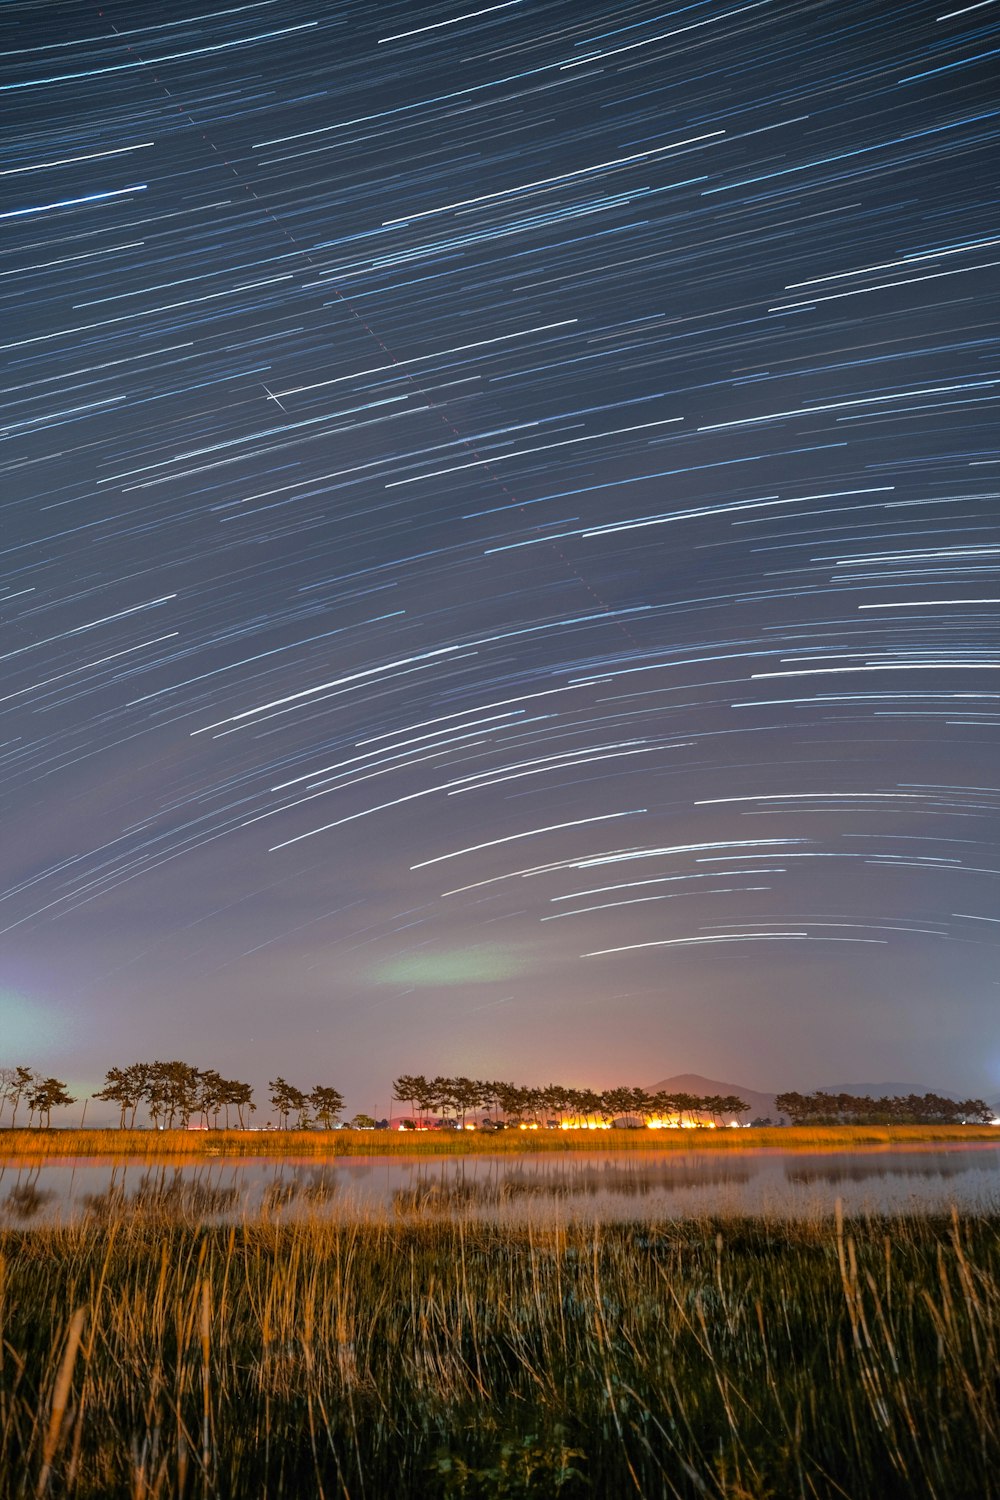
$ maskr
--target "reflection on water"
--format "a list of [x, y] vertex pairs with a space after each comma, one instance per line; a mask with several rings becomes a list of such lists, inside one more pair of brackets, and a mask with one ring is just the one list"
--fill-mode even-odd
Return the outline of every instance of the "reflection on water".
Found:
[[10, 1190], [0, 1205], [0, 1209], [5, 1215], [21, 1221], [28, 1221], [36, 1217], [53, 1199], [55, 1195], [50, 1191], [44, 1191], [38, 1188], [34, 1181], [17, 1182]]
[[293, 1204], [317, 1208], [329, 1205], [338, 1192], [340, 1186], [336, 1172], [329, 1168], [313, 1169], [305, 1174], [296, 1171], [291, 1174], [283, 1174], [266, 1186], [261, 1197], [261, 1207], [264, 1212], [274, 1212]]
[[169, 1180], [152, 1172], [146, 1171], [132, 1191], [127, 1190], [124, 1182], [113, 1183], [105, 1192], [80, 1195], [79, 1203], [86, 1212], [99, 1217], [116, 1217], [124, 1211], [171, 1217], [190, 1217], [208, 1219], [231, 1213], [239, 1208], [239, 1188], [235, 1185], [223, 1187], [201, 1179], [197, 1175], [186, 1176], [178, 1169]]
[[[617, 1199], [635, 1200], [694, 1187], [729, 1186], [750, 1181], [751, 1169], [743, 1162], [720, 1162], [718, 1158], [691, 1165], [689, 1157], [682, 1163], [670, 1162], [666, 1171], [662, 1162], [624, 1162], [616, 1158], [597, 1163], [576, 1160], [556, 1164], [544, 1158], [529, 1158], [527, 1162], [495, 1162], [499, 1169], [487, 1176], [427, 1174], [427, 1180], [394, 1190], [391, 1203], [396, 1214], [496, 1209], [526, 1203], [571, 1204], [574, 1208]], [[606, 1217], [648, 1217], [625, 1210]]]
[[[995, 1156], [996, 1148], [990, 1147], [988, 1155], [931, 1154], [927, 1157], [910, 1155], [893, 1162], [892, 1175], [929, 1182], [956, 1179], [970, 1172], [995, 1172], [997, 1168]], [[787, 1162], [785, 1170], [788, 1181], [805, 1185], [820, 1183], [840, 1184], [869, 1182], [884, 1177], [887, 1169], [884, 1159], [868, 1160], [853, 1156], [799, 1165], [793, 1161]]]
[[319, 1164], [313, 1159], [241, 1158], [151, 1165], [148, 1160], [116, 1162], [91, 1159], [26, 1167], [0, 1166], [0, 1225], [12, 1227], [121, 1217], [227, 1222], [258, 1215], [277, 1220], [318, 1214], [345, 1220], [387, 1216], [401, 1220], [456, 1214], [514, 1222], [564, 1222], [568, 1219], [650, 1220], [718, 1213], [761, 1213], [804, 1218], [830, 1214], [838, 1197], [847, 1213], [910, 1213], [958, 1208], [1000, 1210], [1000, 1142], [919, 1147], [878, 1147], [833, 1154], [748, 1150], [723, 1156], [717, 1151], [653, 1152], [635, 1156], [596, 1151], [565, 1156], [348, 1158]]

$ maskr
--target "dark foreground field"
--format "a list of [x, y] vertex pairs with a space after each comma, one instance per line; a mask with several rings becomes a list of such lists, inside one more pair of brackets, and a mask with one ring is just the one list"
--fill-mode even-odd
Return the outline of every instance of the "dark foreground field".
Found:
[[818, 1497], [984, 1500], [1000, 1492], [1000, 1217], [804, 1224], [734, 1220], [531, 1231], [434, 1219], [338, 1226], [327, 1221], [214, 1228], [134, 1215], [65, 1229], [0, 1233], [0, 1496], [265, 1499], [400, 1500], [684, 1496], [755, 1500]]

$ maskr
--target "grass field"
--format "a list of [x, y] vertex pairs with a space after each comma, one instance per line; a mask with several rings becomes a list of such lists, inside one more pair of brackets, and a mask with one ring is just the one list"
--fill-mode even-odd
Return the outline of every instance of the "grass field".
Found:
[[464, 1131], [401, 1132], [397, 1131], [189, 1131], [37, 1129], [0, 1130], [0, 1161], [31, 1161], [58, 1158], [92, 1158], [96, 1157], [193, 1159], [220, 1156], [300, 1156], [509, 1154], [526, 1152], [719, 1150], [726, 1151], [768, 1148], [816, 1150], [938, 1142], [1000, 1141], [1000, 1126], [846, 1126], [728, 1129], [558, 1131], [554, 1130], [509, 1130], [495, 1133]]
[[466, 1222], [264, 1223], [219, 1228], [163, 1217], [121, 1217], [83, 1227], [0, 1233], [0, 1500], [46, 1496], [91, 1500], [301, 1500], [314, 1496], [345, 1500], [613, 1500], [629, 1496], [729, 1500], [923, 1500], [988, 1500], [1000, 1492], [1000, 1218], [988, 1217], [798, 1224], [747, 1218], [533, 1231]]

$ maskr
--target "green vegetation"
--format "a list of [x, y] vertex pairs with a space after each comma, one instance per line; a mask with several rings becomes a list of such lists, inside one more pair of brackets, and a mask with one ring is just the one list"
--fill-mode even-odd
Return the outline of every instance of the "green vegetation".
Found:
[[210, 1228], [153, 1206], [147, 1212], [99, 1216], [74, 1227], [0, 1233], [0, 1500], [42, 1495], [77, 1500], [150, 1500], [392, 1496], [394, 1500], [588, 1500], [635, 1496], [690, 1500], [835, 1500], [985, 1500], [1000, 1493], [1000, 1226], [997, 1217], [793, 1224], [759, 1218], [528, 1231], [463, 1220], [251, 1222]]

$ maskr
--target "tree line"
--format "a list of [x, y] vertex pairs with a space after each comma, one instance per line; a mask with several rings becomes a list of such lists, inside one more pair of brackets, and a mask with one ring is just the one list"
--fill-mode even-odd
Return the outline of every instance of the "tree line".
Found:
[[15, 1125], [18, 1111], [23, 1103], [28, 1111], [29, 1125], [37, 1118], [47, 1126], [51, 1123], [51, 1109], [78, 1102], [67, 1092], [66, 1083], [53, 1077], [46, 1078], [31, 1068], [19, 1066], [0, 1068], [0, 1119], [5, 1105], [11, 1106], [11, 1127]]
[[[602, 1124], [624, 1117], [647, 1123], [650, 1119], [676, 1117], [686, 1123], [745, 1116], [749, 1106], [737, 1096], [656, 1092], [625, 1086], [599, 1091], [552, 1084], [540, 1088], [460, 1077], [402, 1075], [393, 1082], [393, 1098], [409, 1105], [416, 1122], [423, 1123], [432, 1116], [464, 1126], [470, 1114], [483, 1111], [493, 1123], [561, 1123], [568, 1118]], [[154, 1128], [188, 1128], [195, 1119], [207, 1128], [246, 1129], [257, 1110], [252, 1084], [223, 1077], [216, 1069], [201, 1069], [180, 1060], [155, 1061], [108, 1068], [103, 1087], [90, 1097], [118, 1105], [120, 1129], [135, 1128], [139, 1110], [144, 1106]], [[43, 1077], [28, 1067], [0, 1068], [0, 1124], [9, 1105], [11, 1127], [16, 1125], [19, 1111], [26, 1104], [29, 1123], [50, 1124], [52, 1109], [79, 1102], [59, 1079]], [[269, 1082], [269, 1100], [281, 1128], [306, 1128], [314, 1123], [332, 1129], [345, 1109], [343, 1095], [331, 1086], [317, 1085], [307, 1092], [279, 1076]], [[370, 1129], [376, 1123], [370, 1115], [357, 1114], [350, 1123]]]
[[[647, 1124], [654, 1119], [677, 1119], [682, 1125], [744, 1117], [749, 1105], [736, 1095], [704, 1095], [624, 1086], [598, 1091], [555, 1084], [535, 1087], [456, 1076], [401, 1075], [393, 1081], [393, 1099], [409, 1106], [414, 1125], [438, 1118], [464, 1127], [470, 1115], [481, 1114], [492, 1124], [563, 1124], [567, 1119], [604, 1125], [619, 1117]], [[187, 1128], [197, 1119], [207, 1128], [246, 1128], [257, 1109], [252, 1085], [184, 1062], [156, 1060], [107, 1069], [104, 1086], [90, 1097], [118, 1105], [120, 1129], [134, 1128], [139, 1109], [144, 1105], [154, 1128]], [[982, 1098], [957, 1101], [935, 1094], [873, 1097], [820, 1091], [809, 1094], [790, 1092], [775, 1095], [776, 1113], [794, 1124], [934, 1124], [991, 1123], [994, 1111]], [[50, 1126], [52, 1110], [76, 1103], [65, 1082], [22, 1065], [0, 1068], [0, 1125], [9, 1107], [11, 1128], [26, 1109], [28, 1123]], [[316, 1085], [307, 1092], [279, 1076], [268, 1082], [269, 1101], [281, 1128], [306, 1128], [315, 1123], [329, 1129], [339, 1122], [344, 1108], [343, 1095], [333, 1086]], [[370, 1115], [357, 1114], [350, 1124], [370, 1129], [376, 1123]]]
[[991, 1123], [994, 1111], [982, 1099], [970, 1099], [958, 1102], [935, 1094], [872, 1097], [819, 1091], [811, 1094], [791, 1092], [776, 1095], [775, 1106], [779, 1114], [788, 1116], [793, 1124], [936, 1124]]
[[492, 1122], [541, 1123], [553, 1119], [560, 1125], [568, 1118], [605, 1125], [615, 1118], [630, 1117], [646, 1124], [653, 1119], [674, 1117], [692, 1124], [709, 1116], [718, 1123], [725, 1116], [741, 1118], [750, 1108], [739, 1096], [706, 1095], [660, 1091], [652, 1093], [639, 1087], [620, 1086], [599, 1092], [553, 1084], [538, 1088], [501, 1081], [475, 1080], [464, 1076], [427, 1078], [422, 1075], [402, 1075], [393, 1081], [393, 1099], [409, 1105], [415, 1122], [421, 1124], [434, 1115], [464, 1126], [468, 1115], [482, 1110]]
[[[154, 1128], [188, 1128], [193, 1120], [200, 1120], [205, 1128], [230, 1128], [234, 1120], [238, 1129], [246, 1129], [257, 1108], [251, 1084], [226, 1078], [214, 1069], [201, 1069], [179, 1060], [154, 1061], [107, 1069], [103, 1088], [90, 1097], [118, 1105], [120, 1129], [135, 1128], [139, 1108], [144, 1105]], [[67, 1092], [66, 1083], [55, 1078], [45, 1078], [26, 1066], [0, 1067], [0, 1124], [6, 1107], [11, 1108], [10, 1126], [15, 1128], [19, 1110], [26, 1105], [29, 1121], [50, 1126], [52, 1109], [79, 1102]], [[331, 1129], [344, 1110], [343, 1095], [334, 1087], [317, 1085], [307, 1092], [279, 1077], [269, 1082], [269, 1100], [284, 1129], [294, 1116], [296, 1128], [305, 1128], [315, 1122]], [[355, 1116], [355, 1124], [374, 1124], [368, 1116]]]

